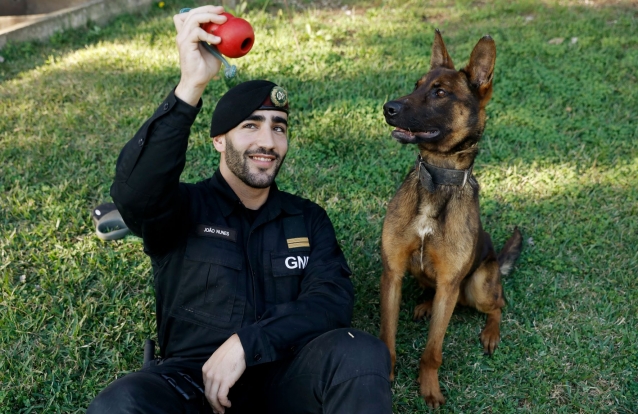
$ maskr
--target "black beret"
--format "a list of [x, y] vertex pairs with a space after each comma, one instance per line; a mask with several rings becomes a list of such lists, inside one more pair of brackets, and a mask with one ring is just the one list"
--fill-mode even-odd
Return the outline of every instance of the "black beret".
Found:
[[211, 125], [210, 136], [213, 137], [224, 134], [237, 126], [255, 111], [259, 109], [270, 110], [276, 110], [288, 112], [288, 104], [286, 91], [272, 82], [264, 80], [251, 80], [240, 84], [232, 88], [224, 94], [217, 104], [212, 116]]

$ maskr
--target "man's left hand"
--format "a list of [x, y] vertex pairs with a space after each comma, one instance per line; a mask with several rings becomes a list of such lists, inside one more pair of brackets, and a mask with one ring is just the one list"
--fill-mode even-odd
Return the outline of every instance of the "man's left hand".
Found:
[[230, 389], [242, 375], [246, 368], [244, 349], [238, 336], [234, 333], [230, 338], [223, 343], [212, 355], [204, 365], [202, 369], [206, 398], [216, 413], [224, 413], [226, 407], [230, 409], [231, 403], [227, 398]]

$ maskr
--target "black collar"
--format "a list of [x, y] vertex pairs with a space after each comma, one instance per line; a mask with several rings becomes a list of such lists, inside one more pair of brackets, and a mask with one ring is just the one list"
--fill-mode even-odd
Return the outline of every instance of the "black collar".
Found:
[[418, 155], [415, 165], [416, 172], [422, 185], [428, 192], [433, 193], [439, 185], [453, 185], [463, 187], [472, 176], [473, 164], [467, 169], [462, 170], [441, 168], [427, 163], [422, 159], [421, 155]]
[[[218, 204], [224, 217], [228, 217], [233, 211], [241, 205], [241, 201], [223, 177], [220, 170], [218, 168], [212, 177], [208, 180], [208, 184], [215, 195]], [[262, 207], [266, 212], [265, 216], [267, 220], [273, 220], [282, 210], [291, 215], [301, 214], [301, 210], [294, 204], [288, 203], [281, 199], [285, 195], [278, 189], [277, 185], [274, 181], [271, 186], [267, 201]], [[260, 218], [259, 222], [263, 221]]]

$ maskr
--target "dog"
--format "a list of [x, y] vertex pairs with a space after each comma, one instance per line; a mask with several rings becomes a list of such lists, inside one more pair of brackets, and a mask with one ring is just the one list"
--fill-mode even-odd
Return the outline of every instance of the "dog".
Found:
[[381, 296], [381, 325], [380, 336], [390, 351], [392, 365], [390, 377], [393, 381], [396, 358], [395, 341], [400, 307], [402, 278], [408, 270], [423, 288], [435, 289], [434, 298], [416, 306], [413, 318], [431, 317], [426, 347], [420, 358], [419, 371], [420, 393], [429, 407], [436, 408], [446, 403], [438, 382], [438, 370], [442, 363], [442, 348], [444, 336], [456, 304], [473, 307], [487, 315], [486, 325], [479, 336], [485, 354], [492, 355], [500, 340], [501, 309], [506, 304], [500, 277], [509, 273], [521, 252], [522, 236], [517, 227], [497, 257], [489, 233], [483, 231], [479, 208], [479, 186], [471, 171], [478, 152], [477, 144], [483, 133], [486, 121], [485, 108], [492, 95], [492, 84], [496, 55], [495, 41], [487, 35], [478, 41], [465, 68], [457, 71], [447, 51], [440, 32], [436, 29], [432, 52], [430, 70], [416, 82], [415, 88], [410, 94], [385, 103], [383, 110], [386, 122], [396, 128], [391, 135], [401, 144], [416, 144], [419, 154], [415, 164], [388, 205], [383, 227], [381, 245], [383, 268], [380, 284]]

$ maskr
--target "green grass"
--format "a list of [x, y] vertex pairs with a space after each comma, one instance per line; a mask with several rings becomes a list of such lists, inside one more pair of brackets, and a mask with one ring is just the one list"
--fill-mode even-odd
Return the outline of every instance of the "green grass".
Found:
[[[492, 358], [483, 356], [477, 338], [485, 318], [473, 310], [459, 309], [452, 318], [445, 339], [440, 381], [448, 402], [439, 412], [638, 413], [638, 127], [636, 122], [638, 49], [638, 9], [632, 4], [583, 6], [526, 0], [491, 2], [350, 1], [348, 9], [316, 8], [308, 1], [303, 10], [261, 1], [246, 13], [256, 30], [257, 42], [252, 52], [238, 61], [239, 81], [267, 77], [290, 90], [292, 108], [290, 153], [278, 180], [281, 187], [314, 200], [327, 209], [352, 268], [357, 300], [353, 325], [376, 335], [379, 329], [380, 234], [386, 205], [415, 159], [415, 148], [395, 143], [382, 116], [382, 103], [409, 92], [416, 80], [427, 70], [434, 27], [440, 28], [457, 68], [466, 63], [474, 43], [487, 32], [495, 38], [498, 53], [494, 95], [487, 109], [489, 118], [475, 172], [482, 187], [482, 221], [499, 247], [517, 225], [525, 234], [524, 252], [513, 274], [504, 281], [508, 304], [504, 313], [501, 345]], [[154, 8], [142, 17], [123, 16], [108, 25], [64, 32], [43, 43], [13, 44], [1, 51], [0, 79], [0, 413], [80, 413], [107, 383], [141, 366], [143, 339], [154, 335], [154, 304], [150, 264], [137, 237], [105, 243], [95, 237], [89, 209], [107, 199], [118, 151], [180, 79], [171, 15], [187, 1]], [[397, 379], [393, 385], [395, 413], [427, 412], [416, 383], [419, 357], [426, 341], [428, 322], [412, 322], [411, 313], [421, 293], [413, 279], [406, 277], [398, 338]], [[215, 101], [232, 83], [217, 79], [207, 88], [203, 109], [194, 126], [183, 180], [194, 181], [211, 175], [218, 159], [206, 133]], [[566, 38], [562, 44], [547, 43], [557, 37]]]

